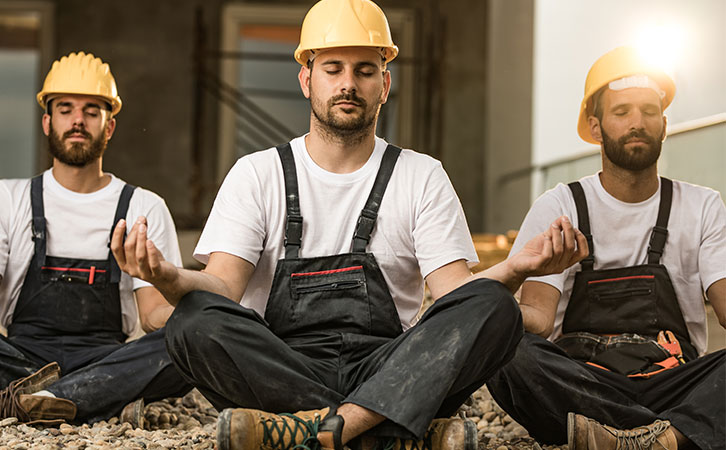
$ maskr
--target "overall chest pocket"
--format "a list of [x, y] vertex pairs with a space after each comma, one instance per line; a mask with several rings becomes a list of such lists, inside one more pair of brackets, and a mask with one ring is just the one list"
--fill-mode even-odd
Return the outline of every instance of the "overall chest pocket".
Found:
[[588, 283], [589, 319], [594, 326], [592, 331], [596, 333], [624, 333], [642, 329], [657, 324], [657, 295], [655, 279], [654, 275], [633, 275], [628, 276], [590, 280]]
[[298, 332], [312, 332], [321, 330], [347, 332], [354, 332], [369, 334], [371, 326], [371, 313], [367, 290], [365, 273], [362, 266], [352, 266], [314, 272], [302, 272], [292, 273], [290, 277], [291, 305], [291, 320]]

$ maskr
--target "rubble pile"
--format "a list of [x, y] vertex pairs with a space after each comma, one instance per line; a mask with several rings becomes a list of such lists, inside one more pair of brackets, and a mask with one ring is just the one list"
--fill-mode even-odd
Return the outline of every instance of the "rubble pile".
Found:
[[[0, 421], [0, 450], [49, 450], [64, 449], [77, 450], [136, 449], [151, 450], [175, 449], [184, 450], [209, 450], [215, 448], [217, 412], [212, 406], [196, 389], [182, 398], [169, 399], [147, 404], [144, 411], [145, 429], [133, 428], [127, 423], [121, 423], [117, 417], [90, 425], [86, 424], [78, 426], [63, 424], [58, 427], [37, 428], [17, 423], [17, 419], [11, 418]], [[492, 399], [487, 389], [483, 387], [473, 395], [457, 414], [475, 422], [479, 438], [479, 450], [543, 450], [528, 434], [525, 429], [510, 418]], [[566, 450], [566, 445], [560, 448], [547, 446], [545, 450]]]

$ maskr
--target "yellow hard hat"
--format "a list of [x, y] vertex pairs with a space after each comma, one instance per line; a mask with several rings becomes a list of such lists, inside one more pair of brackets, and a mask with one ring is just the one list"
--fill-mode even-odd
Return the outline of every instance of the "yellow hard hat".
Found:
[[386, 63], [391, 61], [398, 55], [398, 47], [393, 43], [388, 22], [383, 12], [376, 4], [369, 0], [321, 0], [308, 11], [302, 25], [300, 43], [294, 54], [296, 61], [303, 65], [307, 64], [314, 50], [340, 47], [359, 46], [380, 48]]
[[663, 69], [648, 61], [634, 47], [623, 46], [614, 49], [600, 57], [592, 66], [586, 78], [584, 94], [580, 109], [577, 128], [579, 136], [588, 143], [598, 144], [591, 135], [587, 117], [593, 113], [591, 101], [594, 94], [611, 82], [623, 78], [636, 75], [646, 75], [656, 83], [665, 94], [662, 99], [662, 107], [664, 111], [671, 103], [675, 94], [675, 84], [673, 80]]
[[67, 94], [86, 95], [99, 97], [111, 105], [111, 112], [114, 116], [121, 110], [122, 102], [118, 94], [115, 80], [108, 65], [90, 53], [79, 52], [70, 54], [54, 62], [44, 82], [42, 89], [37, 95], [37, 102], [46, 110], [48, 101], [52, 96]]

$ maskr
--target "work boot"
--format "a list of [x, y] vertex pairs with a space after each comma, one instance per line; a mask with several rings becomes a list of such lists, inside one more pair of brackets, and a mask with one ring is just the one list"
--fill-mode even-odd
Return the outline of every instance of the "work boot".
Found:
[[134, 428], [144, 429], [145, 425], [145, 406], [143, 398], [141, 398], [126, 405], [123, 409], [119, 417], [120, 423], [129, 423]]
[[76, 406], [71, 400], [44, 396], [36, 396], [32, 394], [46, 388], [60, 378], [60, 369], [57, 363], [53, 362], [43, 367], [34, 373], [24, 378], [13, 381], [8, 387], [0, 391], [0, 418], [16, 417], [20, 423], [32, 424], [55, 425], [74, 418], [76, 413]]
[[601, 424], [594, 420], [581, 415], [570, 412], [568, 416], [568, 450], [677, 450], [676, 438], [668, 420], [657, 420], [650, 425], [642, 426], [627, 430], [620, 430], [613, 427]]
[[388, 439], [377, 438], [373, 450], [476, 450], [478, 447], [478, 439], [476, 426], [472, 421], [456, 417], [458, 418], [440, 419], [434, 419], [428, 428], [422, 440], [418, 441], [407, 439], [392, 438]]
[[328, 414], [329, 408], [320, 410], [300, 411], [294, 414], [285, 413], [275, 414], [252, 409], [225, 409], [218, 418], [217, 431], [217, 442], [219, 450], [293, 450], [318, 450], [322, 448], [316, 438], [323, 419]]

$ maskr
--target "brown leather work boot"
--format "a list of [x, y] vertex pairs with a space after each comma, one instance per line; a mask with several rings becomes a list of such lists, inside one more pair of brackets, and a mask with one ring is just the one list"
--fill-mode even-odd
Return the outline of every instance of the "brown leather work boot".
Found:
[[670, 426], [670, 422], [666, 420], [657, 420], [648, 426], [642, 426], [627, 430], [620, 430], [607, 425], [603, 425], [594, 420], [581, 415], [570, 412], [568, 416], [568, 444], [569, 450], [672, 450], [677, 450], [677, 443], [675, 435]]
[[144, 414], [145, 410], [145, 404], [143, 398], [142, 399], [138, 399], [126, 405], [123, 409], [119, 417], [120, 423], [129, 423], [134, 428], [144, 429], [146, 423]]
[[434, 419], [427, 430], [423, 439], [419, 441], [398, 439], [397, 438], [385, 439], [377, 438], [372, 450], [476, 450], [478, 447], [478, 439], [476, 426], [472, 421], [456, 417], [457, 418], [439, 419]]
[[217, 442], [219, 450], [293, 450], [318, 450], [322, 448], [316, 438], [322, 421], [328, 413], [329, 407], [321, 410], [300, 411], [294, 414], [283, 413], [277, 414], [251, 409], [225, 409], [219, 416], [217, 426]]
[[53, 362], [43, 367], [34, 373], [24, 378], [13, 381], [8, 387], [0, 391], [0, 418], [16, 417], [20, 423], [52, 425], [61, 423], [74, 418], [76, 413], [76, 407], [74, 403], [66, 399], [30, 395], [44, 389], [60, 378], [60, 369], [57, 363]]

